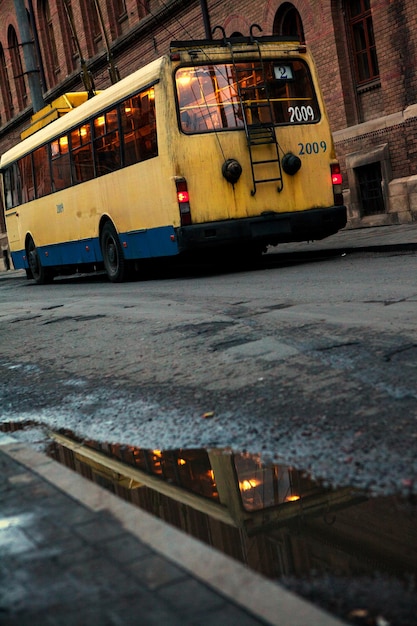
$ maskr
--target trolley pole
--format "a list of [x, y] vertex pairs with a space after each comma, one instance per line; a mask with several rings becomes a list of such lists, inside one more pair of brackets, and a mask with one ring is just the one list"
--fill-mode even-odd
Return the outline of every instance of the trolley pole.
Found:
[[43, 97], [39, 74], [39, 70], [37, 67], [33, 41], [31, 39], [29, 25], [24, 0], [14, 0], [14, 4], [16, 13], [16, 17], [19, 29], [21, 42], [28, 81], [33, 111], [34, 113], [42, 109], [45, 105]]
[[75, 46], [76, 46], [80, 61], [81, 69], [81, 78], [83, 82], [85, 90], [88, 94], [88, 98], [94, 97], [95, 93], [95, 88], [93, 79], [91, 74], [88, 69], [87, 64], [83, 56], [81, 47], [75, 26], [72, 14], [67, 4], [67, 0], [63, 0], [63, 4], [66, 14]]
[[102, 11], [98, 0], [94, 0], [102, 32], [105, 42], [107, 53], [108, 68], [111, 84], [117, 83], [120, 79], [120, 75], [117, 66], [115, 66], [109, 40], [106, 29], [105, 23], [103, 17]]

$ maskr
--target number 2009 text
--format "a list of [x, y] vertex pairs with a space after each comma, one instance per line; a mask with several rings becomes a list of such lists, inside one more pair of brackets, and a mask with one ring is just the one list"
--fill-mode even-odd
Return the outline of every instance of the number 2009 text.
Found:
[[321, 152], [326, 152], [327, 148], [327, 145], [325, 141], [319, 141], [321, 142], [303, 143], [298, 143], [299, 149], [299, 155], [303, 155], [318, 154]]

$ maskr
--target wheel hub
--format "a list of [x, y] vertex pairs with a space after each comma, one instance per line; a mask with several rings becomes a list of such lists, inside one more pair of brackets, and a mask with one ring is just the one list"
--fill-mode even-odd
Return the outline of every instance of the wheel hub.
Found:
[[117, 250], [114, 242], [110, 240], [108, 247], [108, 258], [111, 265], [113, 266], [117, 264]]

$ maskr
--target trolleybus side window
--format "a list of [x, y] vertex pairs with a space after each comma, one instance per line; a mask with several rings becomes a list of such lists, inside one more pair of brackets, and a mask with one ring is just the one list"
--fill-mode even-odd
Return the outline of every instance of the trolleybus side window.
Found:
[[157, 156], [158, 152], [157, 147], [157, 135], [155, 114], [154, 93], [154, 89], [150, 88], [149, 90], [125, 100], [120, 106], [121, 114], [122, 128], [124, 143], [124, 165], [128, 166], [141, 161]]
[[233, 64], [222, 64], [179, 68], [176, 73], [176, 82], [181, 130], [188, 134], [219, 130], [242, 128], [244, 114], [248, 124], [253, 124], [271, 121], [269, 107], [265, 106], [270, 100], [274, 125], [316, 123], [321, 117], [310, 73], [307, 66], [303, 61], [295, 59], [280, 61], [264, 61], [266, 84], [259, 62]]
[[94, 129], [94, 148], [96, 175], [99, 176], [115, 171], [121, 167], [120, 140], [118, 121], [118, 113], [116, 108], [95, 118], [93, 123]]
[[35, 193], [33, 175], [32, 155], [29, 154], [22, 158], [18, 162], [18, 166], [20, 173], [20, 178], [22, 182], [22, 197], [21, 201], [24, 203], [33, 200], [35, 197]]
[[90, 124], [88, 123], [71, 132], [71, 148], [72, 152], [73, 180], [74, 184], [88, 181], [94, 177], [94, 167], [92, 153], [91, 133]]
[[33, 152], [34, 165], [35, 179], [36, 197], [39, 198], [52, 193], [50, 164], [49, 157], [49, 145], [44, 145]]
[[18, 205], [20, 201], [18, 190], [18, 172], [16, 164], [14, 164], [5, 171], [4, 176], [4, 183], [5, 199], [6, 209], [12, 208]]
[[[7, 209], [71, 186], [114, 171], [124, 166], [128, 166], [154, 157], [158, 155], [154, 94], [154, 88], [150, 88], [145, 91], [129, 98], [113, 109], [99, 114], [93, 119], [92, 124], [88, 122], [66, 134], [35, 150], [7, 168], [4, 174], [5, 197]], [[123, 139], [124, 159], [122, 160], [121, 135]], [[92, 127], [94, 132], [93, 138], [91, 131]]]
[[71, 175], [70, 160], [68, 136], [66, 135], [56, 140], [51, 143], [51, 161], [53, 186], [54, 192], [71, 186]]

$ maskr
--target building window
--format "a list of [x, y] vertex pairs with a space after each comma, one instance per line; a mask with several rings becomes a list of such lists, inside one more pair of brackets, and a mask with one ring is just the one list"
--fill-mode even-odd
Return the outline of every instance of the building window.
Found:
[[85, 35], [84, 39], [87, 46], [87, 56], [91, 57], [98, 53], [104, 46], [100, 22], [100, 18], [95, 0], [82, 0], [80, 3], [81, 10]]
[[47, 34], [49, 43], [51, 60], [52, 60], [52, 64], [55, 70], [59, 68], [59, 64], [54, 32], [53, 28], [53, 24], [50, 11], [49, 3], [47, 1], [44, 3], [45, 9], [45, 16], [47, 28]]
[[0, 44], [0, 86], [3, 104], [3, 108], [5, 116], [6, 121], [12, 118], [13, 112], [13, 103], [8, 72], [3, 48]]
[[41, 0], [38, 4], [38, 10], [41, 34], [46, 63], [49, 85], [51, 86], [57, 84], [57, 72], [59, 69], [59, 64], [54, 29], [48, 0]]
[[27, 94], [26, 85], [22, 62], [20, 54], [20, 49], [15, 29], [10, 25], [8, 32], [8, 42], [12, 63], [13, 74], [19, 109], [22, 110], [27, 106]]
[[63, 4], [62, 23], [62, 30], [64, 37], [64, 46], [66, 53], [66, 59], [67, 67], [70, 73], [76, 68], [79, 55], [78, 53], [77, 42], [75, 38], [76, 33], [73, 33], [73, 26], [75, 25], [72, 4], [71, 0], [64, 0]]
[[102, 39], [102, 34], [100, 25], [100, 21], [97, 6], [95, 0], [90, 0], [90, 11], [89, 13], [91, 22], [91, 32], [95, 43]]
[[126, 4], [125, 0], [116, 0], [115, 5], [116, 5], [117, 17], [120, 19], [126, 16], [127, 13]]
[[352, 48], [356, 78], [358, 85], [371, 81], [379, 77], [379, 71], [376, 50], [370, 4], [370, 0], [350, 0], [347, 6]]
[[361, 213], [362, 217], [385, 213], [385, 208], [382, 190], [382, 179], [381, 166], [380, 162], [375, 162], [361, 167], [356, 168], [355, 171], [358, 187], [359, 197], [361, 208]]
[[125, 0], [107, 0], [106, 4], [110, 30], [111, 39], [115, 39], [122, 34], [127, 31], [129, 26], [127, 9]]
[[300, 14], [297, 10], [291, 3], [285, 2], [278, 10], [275, 17], [273, 27], [273, 33], [284, 36], [294, 36], [302, 42], [306, 41], [305, 40], [303, 25]]
[[140, 19], [141, 19], [147, 16], [150, 12], [150, 0], [137, 0], [138, 14]]

